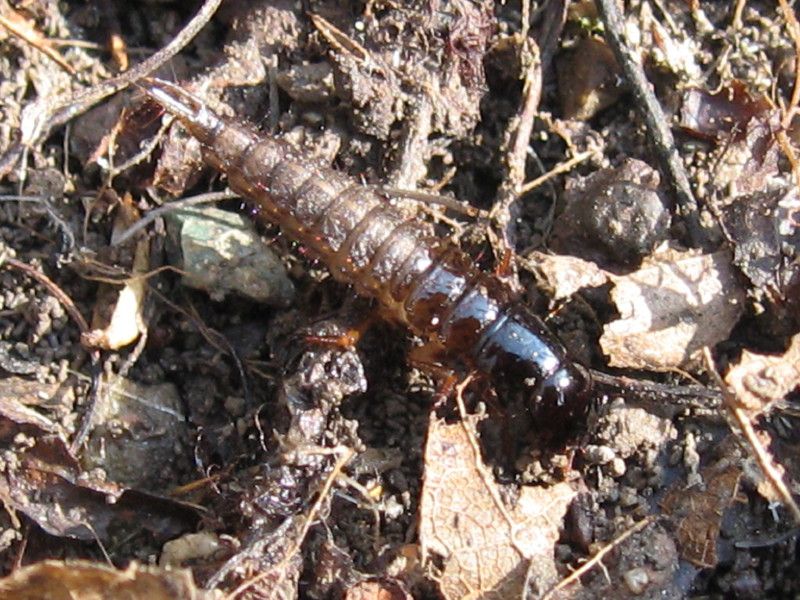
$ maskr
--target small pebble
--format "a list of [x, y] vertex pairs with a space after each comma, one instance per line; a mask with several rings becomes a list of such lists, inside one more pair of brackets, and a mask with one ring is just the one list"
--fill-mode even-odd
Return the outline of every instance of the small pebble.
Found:
[[646, 569], [639, 567], [630, 570], [623, 574], [623, 580], [630, 591], [634, 594], [638, 595], [643, 593], [647, 588], [649, 584], [649, 575]]
[[612, 477], [617, 478], [623, 476], [626, 472], [626, 465], [625, 460], [619, 457], [615, 457], [612, 461], [609, 469], [609, 473]]
[[584, 457], [588, 463], [598, 465], [604, 465], [612, 461], [615, 457], [615, 453], [613, 449], [607, 446], [588, 445], [584, 450]]

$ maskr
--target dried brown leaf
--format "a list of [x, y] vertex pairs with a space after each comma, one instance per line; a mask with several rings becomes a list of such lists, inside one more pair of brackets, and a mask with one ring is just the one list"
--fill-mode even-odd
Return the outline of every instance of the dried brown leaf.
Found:
[[764, 95], [753, 98], [742, 81], [735, 80], [728, 86], [714, 93], [698, 88], [689, 88], [685, 91], [681, 111], [681, 126], [688, 132], [702, 138], [713, 140], [735, 131], [742, 132], [752, 118], [761, 117], [771, 108], [769, 101]]
[[717, 562], [716, 544], [720, 529], [720, 525], [725, 511], [735, 499], [742, 470], [738, 465], [731, 463], [730, 459], [723, 459], [701, 471], [704, 486], [686, 489], [683, 483], [679, 483], [669, 490], [661, 504], [665, 513], [673, 518], [677, 524], [676, 535], [681, 557], [696, 565], [706, 568], [714, 567]]
[[31, 426], [40, 433], [57, 434], [61, 431], [59, 425], [30, 407], [38, 405], [55, 396], [60, 388], [60, 384], [46, 384], [17, 377], [8, 377], [3, 379], [0, 389], [0, 418], [17, 425]]
[[526, 259], [526, 265], [537, 274], [541, 283], [555, 301], [570, 298], [581, 289], [588, 287], [598, 287], [608, 282], [608, 274], [593, 262], [584, 260], [576, 257], [563, 255], [550, 255], [533, 251]]
[[443, 568], [439, 576], [439, 588], [444, 598], [520, 598], [527, 578], [545, 590], [558, 580], [553, 554], [561, 523], [568, 506], [576, 493], [568, 483], [561, 483], [549, 488], [526, 487], [521, 490], [518, 502], [513, 508], [506, 507], [501, 497], [501, 491], [476, 450], [474, 426], [469, 420], [452, 426], [435, 419], [430, 423], [425, 454], [425, 475], [420, 510], [420, 538], [423, 554], [428, 560], [434, 554], [442, 559]]
[[725, 377], [725, 381], [735, 394], [737, 401], [754, 417], [769, 409], [775, 402], [782, 399], [800, 384], [800, 334], [796, 334], [787, 350], [783, 355], [766, 355], [743, 351], [740, 361], [729, 370]]
[[734, 248], [734, 262], [748, 278], [757, 293], [765, 293], [772, 299], [783, 300], [791, 295], [791, 283], [800, 271], [800, 266], [793, 256], [800, 244], [800, 193], [794, 186], [769, 190], [760, 189], [752, 194], [741, 195], [716, 208], [725, 235]]
[[611, 277], [615, 284], [611, 295], [622, 318], [605, 326], [600, 342], [611, 366], [661, 371], [684, 367], [702, 347], [712, 347], [719, 342], [726, 339], [742, 313], [745, 295], [733, 269], [729, 253], [699, 254], [693, 251], [668, 250], [657, 254], [644, 261], [641, 269], [627, 276]]
[[65, 562], [57, 561], [46, 561], [16, 570], [9, 576], [0, 580], [0, 596], [21, 600], [38, 600], [45, 598], [52, 600], [95, 600], [120, 598], [158, 600], [170, 600], [177, 598], [188, 600], [210, 599], [214, 595], [197, 588], [189, 571], [174, 569], [169, 570], [132, 564], [124, 570], [118, 570], [103, 564], [97, 564], [86, 561]]
[[172, 537], [194, 524], [194, 513], [171, 501], [124, 490], [117, 485], [86, 476], [69, 450], [63, 435], [55, 424], [12, 398], [4, 398], [0, 412], [0, 445], [3, 449], [3, 467], [0, 473], [0, 497], [7, 510], [23, 513], [51, 535], [91, 540], [108, 538], [108, 526], [125, 524], [148, 529], [164, 537]]

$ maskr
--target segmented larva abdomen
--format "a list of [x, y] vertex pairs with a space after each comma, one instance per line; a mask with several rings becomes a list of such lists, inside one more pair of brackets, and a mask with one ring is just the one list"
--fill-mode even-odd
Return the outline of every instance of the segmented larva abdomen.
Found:
[[[428, 335], [444, 323], [444, 318], [472, 280], [482, 279], [455, 247], [444, 251], [438, 239], [431, 236], [425, 223], [407, 217], [372, 189], [355, 184], [352, 179], [337, 171], [310, 161], [300, 161], [291, 146], [279, 140], [259, 136], [244, 126], [227, 124], [207, 146], [208, 159], [228, 174], [230, 185], [236, 191], [258, 203], [265, 217], [281, 226], [289, 236], [301, 242], [320, 258], [337, 278], [352, 284], [362, 293], [378, 298], [399, 320], [409, 325], [419, 334]], [[434, 287], [440, 289], [445, 272], [457, 271], [436, 305], [423, 309], [422, 298], [411, 297], [414, 291]], [[435, 278], [426, 287], [425, 275]]]

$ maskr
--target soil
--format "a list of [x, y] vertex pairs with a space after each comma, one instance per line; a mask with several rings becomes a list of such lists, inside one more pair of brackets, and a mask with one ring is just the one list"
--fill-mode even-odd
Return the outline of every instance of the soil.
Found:
[[[518, 2], [225, 2], [184, 49], [149, 75], [178, 83], [219, 112], [290, 140], [308, 160], [328, 164], [377, 189], [494, 272], [549, 324], [575, 360], [596, 374], [589, 415], [578, 422], [551, 421], [509, 405], [478, 373], [414, 360], [421, 342], [382, 318], [373, 300], [332, 279], [323, 265], [241, 199], [226, 196], [216, 204], [228, 217], [205, 211], [158, 216], [121, 244], [121, 235], [143, 216], [175, 200], [225, 190], [226, 178], [204, 164], [200, 145], [133, 84], [94, 102], [87, 93], [169, 44], [200, 7], [199, 2], [55, 2], [36, 0], [0, 4], [0, 428], [0, 553], [5, 589], [33, 597], [61, 586], [87, 590], [129, 572], [133, 597], [233, 593], [240, 597], [528, 597], [575, 598], [798, 597], [798, 522], [748, 445], [734, 414], [742, 410], [791, 497], [798, 485], [797, 353], [792, 343], [800, 328], [797, 214], [792, 96], [798, 57], [783, 12], [768, 2], [728, 3], [632, 0], [625, 3], [626, 31], [670, 125], [697, 206], [685, 207], [640, 112], [640, 103], [602, 35], [608, 26], [590, 1], [532, 3], [526, 25]], [[652, 325], [631, 359], [623, 348], [633, 335], [628, 329], [607, 343], [608, 324], [628, 318], [612, 288], [655, 268], [679, 271], [698, 256], [710, 258], [696, 284], [721, 282], [706, 310], [680, 314], [678, 320], [703, 330], [675, 352]], [[730, 378], [724, 394], [714, 372], [728, 373], [751, 353], [768, 356], [774, 378], [745, 399]], [[504, 519], [544, 546], [538, 551], [501, 533]], [[20, 575], [39, 564], [45, 584]], [[449, 463], [447, 448], [475, 457]], [[565, 271], [583, 282], [566, 292]], [[458, 517], [481, 524], [477, 537]], [[572, 582], [567, 578], [588, 561], [590, 567]], [[168, 567], [190, 572], [179, 583]], [[534, 522], [525, 502], [541, 507]]]

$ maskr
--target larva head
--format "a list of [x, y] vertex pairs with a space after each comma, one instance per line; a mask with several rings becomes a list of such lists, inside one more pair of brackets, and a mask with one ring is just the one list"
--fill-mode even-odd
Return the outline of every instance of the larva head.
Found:
[[572, 428], [578, 426], [588, 410], [591, 394], [591, 383], [588, 373], [581, 367], [569, 360], [565, 349], [539, 318], [520, 305], [512, 308], [485, 333], [476, 358], [479, 367], [490, 374], [496, 390], [507, 403], [526, 407], [532, 414], [537, 425], [543, 428]]
[[544, 379], [535, 393], [538, 397], [534, 401], [537, 412], [544, 418], [550, 414], [574, 422], [584, 417], [589, 407], [590, 395], [592, 386], [589, 374], [584, 368], [575, 363], [568, 363], [563, 366]]

